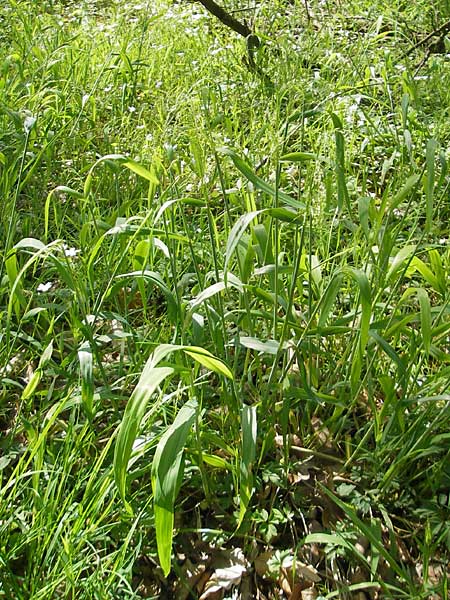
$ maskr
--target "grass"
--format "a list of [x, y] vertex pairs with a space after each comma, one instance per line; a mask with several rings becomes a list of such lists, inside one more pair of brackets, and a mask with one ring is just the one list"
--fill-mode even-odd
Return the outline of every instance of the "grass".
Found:
[[[263, 42], [257, 57], [264, 79], [244, 65], [245, 44], [192, 3], [44, 2], [10, 0], [0, 10], [0, 184], [1, 188], [0, 345], [0, 599], [206, 597], [214, 584], [225, 594], [297, 598], [302, 590], [323, 598], [447, 598], [450, 543], [448, 428], [450, 422], [449, 217], [448, 36], [430, 53], [425, 45], [406, 55], [409, 48], [450, 18], [449, 2], [325, 2], [265, 2], [245, 8]], [[233, 593], [223, 580], [233, 572]]]

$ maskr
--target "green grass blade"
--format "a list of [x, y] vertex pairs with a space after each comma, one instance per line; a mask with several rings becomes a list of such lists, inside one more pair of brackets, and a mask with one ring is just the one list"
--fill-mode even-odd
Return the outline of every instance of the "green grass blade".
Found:
[[406, 569], [401, 566], [387, 550], [379, 538], [378, 534], [372, 528], [359, 518], [355, 511], [352, 507], [345, 503], [326, 487], [319, 483], [321, 489], [344, 513], [358, 528], [369, 540], [373, 546], [386, 561], [400, 578], [409, 584], [411, 584], [410, 577]]
[[214, 356], [209, 352], [203, 348], [197, 347], [191, 346], [193, 347], [182, 347], [181, 349], [188, 355], [208, 369], [229, 379], [233, 380], [233, 375], [229, 368], [219, 359]]
[[365, 273], [361, 270], [350, 267], [344, 267], [343, 272], [349, 275], [356, 283], [359, 289], [361, 309], [360, 332], [360, 346], [361, 352], [364, 350], [367, 344], [369, 333], [370, 320], [372, 312], [372, 295], [369, 281]]
[[159, 561], [166, 577], [171, 570], [171, 553], [173, 534], [174, 512], [174, 505], [181, 483], [183, 472], [183, 453], [186, 440], [197, 413], [198, 405], [196, 401], [190, 400], [181, 408], [173, 422], [162, 436], [158, 444], [152, 464], [152, 486], [154, 498], [156, 534]]
[[413, 174], [407, 179], [403, 187], [397, 193], [392, 199], [390, 203], [390, 209], [391, 211], [398, 207], [407, 197], [414, 189], [417, 185], [421, 178], [421, 174]]
[[224, 275], [226, 278], [229, 263], [234, 252], [247, 227], [257, 216], [264, 211], [259, 210], [246, 213], [239, 218], [233, 226], [229, 234], [227, 242], [225, 254]]
[[336, 299], [338, 292], [343, 280], [343, 274], [339, 272], [335, 274], [327, 288], [321, 300], [321, 310], [320, 315], [318, 321], [318, 327], [319, 329], [324, 327], [330, 314], [332, 308]]
[[159, 185], [159, 181], [154, 174], [137, 162], [130, 159], [127, 159], [122, 165], [146, 180], [155, 185]]
[[435, 157], [438, 144], [436, 140], [429, 139], [426, 148], [426, 174], [425, 185], [426, 207], [426, 231], [428, 232], [431, 230], [433, 215], [434, 194], [435, 178]]
[[257, 414], [255, 406], [244, 405], [242, 409], [241, 416], [242, 449], [240, 467], [240, 506], [238, 526], [239, 527], [245, 515], [250, 500], [253, 493], [253, 482], [252, 465], [254, 461], [256, 453], [257, 425]]
[[296, 209], [304, 209], [305, 207], [304, 203], [295, 200], [290, 196], [280, 190], [277, 190], [259, 177], [254, 172], [248, 164], [232, 150], [228, 148], [221, 148], [220, 151], [231, 158], [236, 167], [255, 187], [273, 198], [277, 197], [282, 202]]
[[118, 435], [114, 455], [114, 476], [121, 497], [130, 512], [131, 508], [126, 500], [126, 476], [128, 464], [131, 455], [133, 444], [137, 436], [142, 419], [145, 413], [148, 402], [159, 385], [175, 371], [170, 367], [153, 367], [151, 362], [154, 357], [150, 357], [146, 364], [139, 380], [128, 402], [120, 425], [118, 429]]

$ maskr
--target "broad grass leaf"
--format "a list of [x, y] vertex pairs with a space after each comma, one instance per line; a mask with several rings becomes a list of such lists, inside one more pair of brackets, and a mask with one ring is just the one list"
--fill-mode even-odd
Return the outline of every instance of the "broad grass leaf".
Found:
[[252, 229], [252, 233], [256, 240], [258, 245], [258, 249], [259, 259], [262, 264], [270, 264], [274, 263], [274, 257], [272, 245], [272, 241], [268, 234], [266, 227], [262, 224], [256, 224]]
[[426, 290], [420, 287], [421, 288], [410, 288], [406, 290], [401, 299], [401, 302], [413, 295], [417, 295], [420, 307], [420, 317], [422, 338], [425, 352], [429, 355], [431, 346], [432, 328], [431, 305], [429, 296]]
[[228, 462], [224, 459], [219, 456], [215, 455], [208, 454], [202, 453], [202, 459], [205, 463], [214, 468], [223, 469], [230, 471], [234, 470], [233, 469], [233, 465]]
[[[340, 211], [343, 207], [345, 205], [349, 213], [351, 213], [351, 209], [345, 174], [345, 143], [343, 134], [340, 127], [335, 129], [336, 160], [335, 168], [337, 184], [337, 204]], [[332, 115], [334, 121], [336, 115]], [[335, 127], [337, 127], [337, 123], [335, 121]]]
[[117, 279], [124, 278], [132, 278], [136, 280], [140, 280], [142, 279], [147, 280], [154, 284], [162, 293], [167, 301], [168, 315], [171, 321], [175, 320], [178, 310], [178, 305], [176, 297], [169, 288], [159, 273], [157, 272], [146, 270], [140, 270], [117, 275]]
[[277, 190], [259, 177], [256, 174], [247, 163], [232, 150], [228, 148], [221, 148], [220, 151], [231, 158], [235, 166], [255, 187], [273, 198], [277, 197], [282, 202], [296, 209], [304, 209], [305, 207], [304, 203], [295, 200], [290, 196], [280, 190]]
[[122, 165], [138, 175], [143, 178], [156, 185], [158, 185], [159, 181], [155, 175], [150, 171], [144, 167], [139, 163], [130, 159], [128, 159], [122, 163]]
[[153, 367], [157, 367], [155, 366], [168, 355], [175, 351], [182, 351], [201, 364], [210, 370], [231, 379], [234, 378], [229, 368], [221, 360], [217, 358], [207, 350], [203, 348], [195, 346], [189, 346], [169, 344], [160, 344], [155, 350], [149, 359], [148, 363]]
[[118, 435], [114, 455], [114, 476], [120, 495], [128, 510], [131, 512], [131, 508], [126, 500], [126, 475], [133, 444], [137, 436], [149, 400], [159, 385], [175, 371], [170, 367], [152, 367], [153, 354], [148, 360], [143, 370], [139, 380], [128, 402], [120, 425], [118, 429]]
[[233, 226], [229, 234], [227, 242], [225, 254], [224, 276], [225, 282], [229, 263], [234, 252], [242, 236], [249, 225], [257, 216], [264, 211], [261, 210], [246, 213], [239, 218]]
[[320, 315], [318, 321], [318, 328], [320, 329], [325, 326], [332, 308], [335, 302], [338, 292], [343, 280], [343, 274], [339, 272], [336, 273], [327, 287], [325, 292], [321, 299], [321, 310]]
[[200, 305], [208, 299], [218, 294], [226, 289], [226, 284], [223, 282], [218, 282], [209, 286], [200, 292], [194, 299], [190, 301], [189, 306], [191, 311]]
[[181, 346], [180, 348], [188, 355], [208, 369], [229, 379], [233, 379], [233, 375], [229, 368], [219, 359], [203, 348], [192, 346]]
[[391, 345], [381, 336], [375, 331], [371, 329], [370, 336], [382, 349], [391, 360], [396, 364], [398, 368], [399, 376], [403, 379], [406, 373], [406, 366], [404, 362]]
[[416, 256], [414, 256], [409, 266], [408, 273], [415, 270], [420, 273], [426, 282], [436, 291], [441, 294], [445, 294], [447, 290], [448, 284], [447, 282], [444, 283], [441, 278], [436, 277], [436, 276], [427, 264], [422, 260]]
[[398, 207], [407, 197], [414, 189], [417, 185], [421, 178], [421, 174], [412, 174], [407, 180], [404, 185], [394, 197], [391, 201], [390, 205], [390, 209], [392, 210]]
[[42, 374], [42, 370], [38, 368], [34, 372], [28, 382], [23, 391], [21, 395], [21, 401], [25, 401], [32, 397], [35, 391], [41, 380]]
[[280, 221], [291, 223], [297, 221], [301, 218], [303, 219], [303, 216], [299, 215], [299, 213], [290, 208], [277, 207], [279, 208], [271, 208], [265, 209], [265, 212], [274, 218]]
[[[280, 159], [281, 162], [298, 162], [316, 161], [320, 158], [316, 153], [297, 151], [298, 152], [292, 152], [281, 156]], [[323, 161], [323, 157], [320, 157], [321, 158]]]
[[426, 169], [425, 186], [426, 208], [426, 231], [430, 231], [431, 229], [433, 214], [434, 193], [435, 179], [435, 157], [438, 144], [436, 140], [429, 139], [426, 148]]
[[240, 509], [239, 513], [238, 528], [241, 524], [244, 517], [251, 497], [253, 493], [253, 483], [252, 466], [256, 453], [257, 425], [257, 414], [255, 406], [244, 405], [241, 414], [241, 428], [242, 442], [240, 468]]
[[391, 263], [389, 269], [385, 278], [389, 281], [400, 268], [404, 265], [405, 261], [409, 261], [411, 256], [416, 250], [416, 245], [408, 245], [404, 247], [396, 254]]
[[369, 281], [366, 274], [361, 270], [351, 267], [345, 267], [342, 271], [353, 279], [358, 286], [361, 306], [360, 335], [360, 348], [362, 352], [368, 343], [370, 320], [372, 312], [372, 295]]
[[24, 308], [27, 306], [27, 301], [23, 293], [23, 287], [19, 277], [18, 276], [18, 264], [16, 254], [11, 254], [6, 258], [5, 263], [6, 271], [11, 292], [10, 299], [10, 303], [14, 308], [17, 318], [20, 318], [21, 307]]
[[183, 472], [183, 453], [186, 440], [197, 413], [198, 405], [196, 401], [190, 400], [181, 408], [173, 422], [162, 436], [158, 444], [152, 464], [152, 485], [154, 500], [156, 536], [159, 560], [165, 576], [171, 571], [171, 552], [173, 535], [174, 513], [174, 505], [181, 483]]
[[175, 199], [169, 200], [162, 204], [153, 220], [153, 223], [156, 224], [159, 220], [165, 211], [172, 206], [176, 206], [179, 204], [185, 204], [189, 206], [204, 207], [205, 205], [205, 201], [200, 199], [192, 198], [179, 198]]
[[448, 274], [445, 269], [439, 252], [437, 249], [432, 249], [428, 252], [430, 264], [430, 270], [433, 275], [433, 280], [436, 284], [431, 286], [433, 287], [442, 294], [445, 294], [448, 286]]
[[46, 245], [38, 239], [32, 238], [25, 238], [21, 240], [16, 244], [15, 243], [14, 249], [18, 250], [23, 249], [28, 249], [36, 251], [41, 251], [45, 249]]
[[367, 197], [362, 197], [358, 199], [358, 210], [360, 223], [366, 239], [369, 239], [369, 211], [371, 198]]
[[[280, 349], [280, 343], [276, 340], [269, 340], [263, 341], [259, 339], [254, 337], [244, 336], [239, 336], [239, 343], [246, 348], [252, 349], [264, 353], [273, 355], [277, 355]], [[282, 345], [282, 350], [287, 349], [288, 345], [285, 341]]]

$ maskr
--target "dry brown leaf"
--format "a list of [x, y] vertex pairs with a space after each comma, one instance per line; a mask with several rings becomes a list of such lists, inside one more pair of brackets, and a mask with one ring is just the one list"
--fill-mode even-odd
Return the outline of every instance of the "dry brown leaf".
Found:
[[243, 576], [247, 571], [248, 567], [248, 563], [241, 549], [235, 547], [231, 552], [222, 552], [211, 566], [214, 571], [204, 587], [200, 600], [216, 600], [216, 598], [220, 598], [224, 591], [229, 589], [233, 586], [239, 585]]
[[317, 590], [316, 590], [314, 586], [301, 591], [301, 600], [316, 600], [318, 596]]
[[255, 558], [254, 563], [254, 567], [258, 575], [263, 578], [267, 578], [269, 571], [268, 562], [273, 556], [273, 551], [268, 551], [260, 554]]
[[[186, 600], [190, 596], [193, 589], [197, 588], [203, 577], [206, 575], [205, 570], [206, 566], [204, 563], [194, 564], [187, 558], [181, 568], [181, 574], [174, 593], [175, 600]], [[206, 581], [204, 581], [200, 589], [202, 589]]]

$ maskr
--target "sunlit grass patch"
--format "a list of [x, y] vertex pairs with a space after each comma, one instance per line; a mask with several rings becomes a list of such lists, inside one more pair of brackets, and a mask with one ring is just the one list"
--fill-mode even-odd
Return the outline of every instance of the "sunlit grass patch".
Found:
[[373, 598], [446, 598], [446, 569], [450, 549], [448, 444], [450, 363], [448, 109], [447, 50], [430, 53], [417, 42], [449, 18], [449, 6], [399, 3], [275, 2], [235, 5], [264, 41], [256, 59], [272, 85], [245, 64], [245, 41], [223, 28], [195, 3], [179, 2], [21, 2], [2, 7], [0, 76], [0, 327], [0, 598], [136, 598], [187, 593], [204, 599], [215, 585], [226, 594], [275, 597], [307, 593], [346, 598], [359, 591]]

